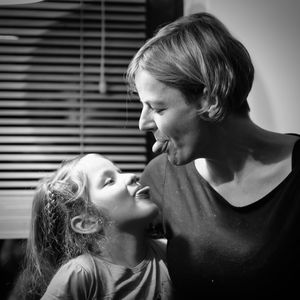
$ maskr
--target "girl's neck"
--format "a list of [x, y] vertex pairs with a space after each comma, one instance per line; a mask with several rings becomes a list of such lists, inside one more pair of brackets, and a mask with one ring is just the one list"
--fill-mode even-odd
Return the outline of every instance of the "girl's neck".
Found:
[[130, 234], [126, 233], [122, 233], [116, 234], [116, 233], [111, 237], [107, 238], [104, 245], [101, 250], [101, 257], [110, 262], [116, 264], [128, 267], [135, 267], [144, 260], [147, 254], [147, 247], [148, 249], [147, 241], [143, 234], [142, 236], [137, 236]]

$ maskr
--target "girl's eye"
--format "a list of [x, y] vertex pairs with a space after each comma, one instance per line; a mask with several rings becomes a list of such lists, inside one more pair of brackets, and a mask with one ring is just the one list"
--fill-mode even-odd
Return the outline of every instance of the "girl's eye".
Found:
[[107, 178], [104, 183], [104, 187], [105, 186], [115, 183], [114, 182], [113, 178]]

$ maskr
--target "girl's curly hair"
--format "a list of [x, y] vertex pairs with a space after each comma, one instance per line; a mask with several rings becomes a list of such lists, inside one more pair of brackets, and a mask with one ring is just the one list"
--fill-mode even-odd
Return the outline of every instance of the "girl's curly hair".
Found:
[[100, 213], [89, 199], [88, 190], [88, 183], [85, 175], [74, 168], [83, 156], [81, 155], [73, 159], [62, 162], [61, 166], [56, 172], [40, 181], [36, 189], [35, 195], [33, 199], [30, 234], [27, 243], [25, 265], [16, 285], [18, 299], [39, 299], [44, 293], [48, 285], [54, 274], [62, 264], [84, 253], [94, 253], [99, 247], [99, 242], [104, 238], [103, 232], [99, 232], [88, 234], [80, 234], [71, 229], [71, 219], [77, 215], [90, 216], [95, 217], [103, 223], [104, 215]]

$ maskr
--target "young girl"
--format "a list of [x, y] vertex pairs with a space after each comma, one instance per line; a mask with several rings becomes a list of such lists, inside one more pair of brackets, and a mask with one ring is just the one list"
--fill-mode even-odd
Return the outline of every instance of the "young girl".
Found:
[[19, 296], [28, 299], [81, 299], [171, 299], [171, 283], [164, 260], [164, 244], [162, 240], [149, 240], [145, 235], [145, 230], [149, 223], [158, 213], [158, 207], [149, 200], [149, 188], [140, 186], [134, 174], [122, 173], [109, 159], [97, 154], [88, 154], [62, 163], [61, 167], [52, 175], [43, 179], [38, 186], [33, 203], [30, 235], [27, 245], [27, 261], [25, 269], [18, 283], [22, 288]]

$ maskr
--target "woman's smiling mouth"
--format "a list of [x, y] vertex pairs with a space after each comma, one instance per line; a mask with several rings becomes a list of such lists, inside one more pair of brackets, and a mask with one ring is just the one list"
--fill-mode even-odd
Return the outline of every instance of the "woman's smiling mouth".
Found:
[[168, 147], [169, 141], [169, 140], [166, 136], [162, 135], [159, 133], [155, 132], [154, 135], [154, 136], [156, 140], [157, 141], [153, 144], [152, 148], [152, 152], [155, 153], [161, 153], [166, 152]]

